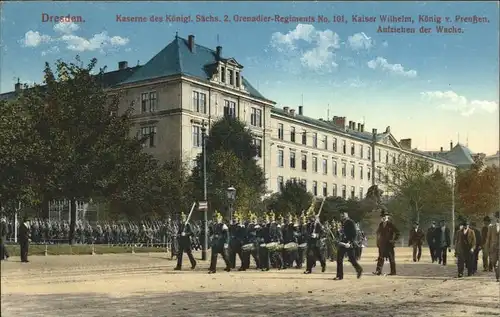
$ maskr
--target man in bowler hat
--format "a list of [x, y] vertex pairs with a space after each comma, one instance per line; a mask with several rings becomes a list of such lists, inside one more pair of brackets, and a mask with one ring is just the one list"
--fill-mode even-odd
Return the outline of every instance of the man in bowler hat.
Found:
[[23, 221], [19, 227], [18, 240], [18, 241], [20, 245], [20, 254], [21, 262], [24, 263], [28, 263], [28, 256], [29, 242], [31, 241], [30, 228], [30, 222], [28, 218], [24, 216]]

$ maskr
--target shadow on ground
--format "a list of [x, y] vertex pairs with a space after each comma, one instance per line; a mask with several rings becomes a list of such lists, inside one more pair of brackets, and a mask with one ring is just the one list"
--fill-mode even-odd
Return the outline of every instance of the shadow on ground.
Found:
[[[329, 299], [330, 303], [325, 303], [325, 294], [321, 294], [324, 301], [299, 297], [300, 295], [291, 293], [282, 295], [281, 297], [261, 295], [257, 296], [247, 296], [243, 294], [234, 294], [198, 292], [183, 292], [181, 293], [138, 293], [132, 296], [120, 297], [111, 297], [100, 294], [89, 293], [49, 295], [29, 295], [29, 303], [23, 295], [8, 295], [2, 296], [2, 316], [6, 317], [15, 316], [22, 316], [26, 317], [39, 316], [42, 311], [44, 316], [78, 316], [135, 317], [146, 316], [150, 317], [205, 316], [227, 317], [232, 316], [306, 316], [418, 316], [449, 316], [450, 311], [459, 308], [454, 306], [464, 307], [464, 303], [451, 301], [422, 301], [400, 302], [395, 298], [390, 301], [394, 304], [389, 305], [384, 303], [368, 302], [361, 304], [353, 304], [345, 301], [337, 302], [333, 293]], [[489, 316], [500, 316], [490, 311], [498, 309], [498, 305], [481, 303], [480, 305], [469, 302], [461, 312], [466, 313], [465, 308], [476, 310], [476, 315]]]

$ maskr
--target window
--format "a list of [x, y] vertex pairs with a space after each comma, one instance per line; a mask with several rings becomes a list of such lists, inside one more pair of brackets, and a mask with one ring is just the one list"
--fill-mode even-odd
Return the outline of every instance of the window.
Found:
[[389, 163], [389, 153], [386, 151], [385, 159], [386, 163]]
[[195, 147], [201, 147], [202, 145], [202, 136], [201, 127], [197, 125], [193, 125], [192, 128], [192, 146]]
[[359, 173], [361, 181], [364, 177], [363, 172], [363, 166], [360, 166], [359, 169]]
[[322, 163], [323, 169], [323, 174], [327, 175], [328, 172], [327, 159], [324, 158], [323, 161], [323, 165]]
[[304, 129], [302, 133], [302, 143], [303, 145], [307, 145], [307, 133]]
[[155, 112], [157, 109], [157, 96], [156, 92], [150, 92], [149, 95], [149, 103], [150, 101], [149, 107], [149, 111], [151, 112]]
[[283, 124], [278, 124], [278, 139], [283, 140], [284, 136], [284, 128]]
[[295, 168], [296, 164], [295, 152], [290, 152], [290, 168]]
[[278, 192], [281, 192], [283, 190], [284, 184], [284, 178], [282, 176], [278, 176], [277, 179]]
[[149, 96], [149, 94], [147, 93], [142, 93], [141, 96], [141, 113], [145, 113], [148, 112]]
[[234, 79], [233, 74], [234, 76], [234, 71], [232, 70], [228, 70], [229, 82], [230, 85], [234, 85]]
[[364, 192], [363, 187], [360, 187], [359, 190], [359, 199], [363, 199], [364, 197]]
[[378, 168], [377, 170], [378, 176], [378, 180], [381, 181], [382, 181], [382, 173], [381, 168]]
[[342, 192], [341, 194], [343, 199], [346, 199], [346, 186], [344, 185], [342, 185]]
[[318, 158], [314, 156], [313, 156], [312, 160], [313, 168], [313, 172], [318, 172]]
[[353, 186], [351, 186], [350, 197], [351, 199], [355, 199], [355, 187]]
[[140, 131], [141, 140], [142, 139], [144, 139], [143, 143], [143, 147], [155, 147], [156, 143], [156, 138], [157, 128], [155, 127], [142, 127]]
[[302, 154], [301, 164], [302, 166], [302, 170], [305, 171], [307, 170], [307, 156], [306, 154]]
[[224, 83], [226, 82], [226, 69], [225, 67], [221, 67], [221, 82]]
[[262, 127], [262, 110], [260, 109], [255, 108], [251, 108], [251, 125], [257, 127]]
[[342, 163], [342, 176], [345, 177], [346, 177], [346, 163]]
[[344, 140], [342, 140], [342, 153], [345, 154], [346, 154], [346, 141]]
[[318, 147], [318, 135], [317, 133], [313, 133], [313, 147], [316, 148]]
[[351, 143], [351, 155], [354, 156], [355, 154], [355, 144], [353, 143]]
[[351, 165], [351, 173], [350, 173], [352, 178], [355, 178], [355, 165], [353, 165], [355, 164]]
[[254, 139], [253, 141], [256, 151], [256, 157], [261, 158], [262, 156], [262, 140], [258, 138]]
[[360, 158], [363, 158], [364, 156], [364, 147], [363, 145], [359, 145], [359, 148]]
[[308, 189], [307, 188], [307, 180], [306, 179], [302, 179], [301, 182], [303, 184], [304, 188]]
[[278, 149], [278, 167], [283, 167], [284, 165], [284, 151], [280, 149], [279, 151]]
[[396, 164], [396, 155], [394, 155], [396, 154], [392, 155], [392, 164]]
[[332, 148], [334, 152], [337, 152], [337, 138], [333, 138]]
[[240, 87], [240, 73], [238, 72], [236, 72], [236, 77], [235, 75], [236, 81], [236, 87]]
[[295, 142], [295, 127], [291, 127], [290, 134], [290, 140], [291, 142]]
[[367, 159], [371, 160], [371, 147], [368, 147], [367, 150]]
[[338, 185], [334, 184], [332, 186], [332, 190], [333, 192], [332, 193], [333, 197], [337, 197], [338, 195], [337, 190], [337, 186]]
[[333, 160], [332, 161], [332, 165], [333, 175], [337, 176], [338, 175], [337, 172], [337, 161]]
[[316, 196], [317, 196], [317, 182], [315, 181], [313, 181], [313, 195]]
[[236, 103], [232, 101], [226, 100], [225, 99], [224, 114], [225, 116], [235, 118], [236, 116]]
[[379, 148], [377, 151], [378, 160], [380, 163], [381, 159], [381, 151]]
[[325, 134], [325, 136], [323, 136], [322, 141], [322, 149], [323, 147], [326, 151], [328, 149], [327, 140], [328, 142], [328, 138]]
[[323, 188], [321, 189], [323, 189], [322, 193], [323, 197], [327, 197], [328, 195], [328, 189], [327, 184], [325, 181], [323, 184]]
[[193, 93], [193, 111], [205, 114], [207, 113], [206, 104], [206, 96], [204, 93], [200, 93], [195, 91]]
[[370, 181], [371, 179], [371, 170], [369, 167], [367, 170], [367, 180]]

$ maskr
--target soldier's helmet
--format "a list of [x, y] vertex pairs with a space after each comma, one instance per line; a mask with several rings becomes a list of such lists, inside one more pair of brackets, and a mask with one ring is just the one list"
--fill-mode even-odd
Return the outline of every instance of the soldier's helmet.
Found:
[[181, 212], [180, 217], [181, 221], [184, 222], [187, 220], [187, 217], [185, 213], [183, 212]]
[[278, 220], [280, 223], [284, 223], [284, 219], [285, 220], [283, 216], [284, 215], [279, 215]]
[[288, 213], [287, 216], [288, 223], [294, 223], [294, 218], [292, 214], [290, 213]]
[[271, 210], [269, 214], [269, 219], [271, 222], [276, 220], [275, 214], [273, 210]]
[[221, 215], [218, 211], [215, 211], [214, 214], [214, 219], [217, 221], [222, 221], [223, 219], [222, 213]]

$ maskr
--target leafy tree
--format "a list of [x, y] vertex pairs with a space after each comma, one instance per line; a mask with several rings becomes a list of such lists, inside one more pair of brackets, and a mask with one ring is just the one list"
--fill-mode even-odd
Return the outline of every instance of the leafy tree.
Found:
[[307, 191], [305, 184], [302, 183], [295, 180], [287, 180], [280, 193], [275, 193], [270, 197], [266, 199], [267, 210], [274, 210], [278, 214], [286, 215], [286, 214], [290, 213], [297, 216], [300, 216], [302, 212], [307, 210], [311, 203], [313, 196], [310, 192]]
[[498, 198], [498, 194], [500, 191], [500, 185], [499, 180], [500, 170], [497, 166], [489, 167], [484, 166], [482, 160], [476, 159], [476, 163], [472, 165], [470, 169], [458, 171], [457, 176], [456, 183], [458, 198], [461, 208], [466, 216], [476, 218], [481, 218], [492, 213], [495, 209], [499, 208]]
[[[253, 137], [244, 124], [239, 120], [229, 117], [224, 117], [213, 124], [206, 140], [207, 170], [207, 185], [209, 206], [211, 210], [225, 210], [228, 204], [226, 194], [226, 189], [231, 186], [237, 189], [235, 207], [244, 213], [250, 210], [259, 203], [266, 190], [264, 173], [256, 161], [257, 149], [253, 142]], [[199, 200], [203, 199], [203, 153], [197, 157], [197, 164], [192, 172], [191, 181], [194, 187], [195, 197]]]

